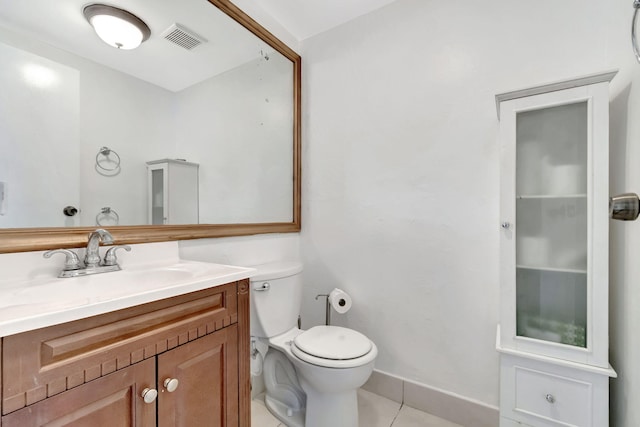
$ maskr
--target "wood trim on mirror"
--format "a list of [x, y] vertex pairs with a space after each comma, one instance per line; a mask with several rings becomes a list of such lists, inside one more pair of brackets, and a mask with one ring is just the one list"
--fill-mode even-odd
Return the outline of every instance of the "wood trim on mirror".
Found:
[[[107, 227], [117, 244], [129, 244], [207, 238], [239, 236], [270, 233], [284, 233], [299, 232], [301, 228], [301, 57], [294, 51], [228, 0], [207, 0], [212, 4], [292, 61], [294, 69], [294, 83], [293, 176], [293, 221], [282, 223], [222, 224], [167, 225], [159, 226], [123, 226]], [[88, 234], [97, 227], [65, 227], [0, 229], [0, 253], [21, 252], [63, 248], [80, 247], [86, 245]]]

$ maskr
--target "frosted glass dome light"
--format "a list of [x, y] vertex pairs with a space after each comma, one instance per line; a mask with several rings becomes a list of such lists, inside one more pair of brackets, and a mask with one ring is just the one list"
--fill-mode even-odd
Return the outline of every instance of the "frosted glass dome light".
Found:
[[127, 11], [110, 6], [99, 4], [87, 5], [83, 10], [84, 16], [93, 27], [97, 35], [106, 43], [113, 47], [127, 50], [136, 48], [144, 41], [148, 39], [150, 35], [150, 29], [141, 19]]

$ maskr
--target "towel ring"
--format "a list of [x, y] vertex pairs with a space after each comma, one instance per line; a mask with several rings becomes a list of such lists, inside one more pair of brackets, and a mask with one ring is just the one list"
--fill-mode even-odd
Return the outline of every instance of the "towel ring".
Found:
[[[119, 225], [119, 216], [117, 212], [113, 209], [109, 207], [103, 207], [100, 212], [96, 216], [96, 225], [100, 226], [111, 225]], [[111, 219], [113, 223], [105, 224], [104, 221], [108, 220]]]
[[[96, 155], [96, 166], [101, 169], [105, 171], [112, 172], [118, 170], [120, 167], [121, 160], [119, 155], [113, 150], [105, 146], [101, 147]], [[106, 167], [101, 163], [110, 163], [114, 164], [113, 168]], [[112, 153], [116, 157], [114, 158], [109, 157]]]
[[640, 62], [640, 50], [638, 46], [638, 43], [636, 35], [636, 24], [638, 12], [638, 9], [640, 9], [640, 0], [634, 0], [633, 6], [634, 8], [634, 12], [632, 22], [632, 29], [631, 33], [633, 50], [635, 55], [638, 62]]

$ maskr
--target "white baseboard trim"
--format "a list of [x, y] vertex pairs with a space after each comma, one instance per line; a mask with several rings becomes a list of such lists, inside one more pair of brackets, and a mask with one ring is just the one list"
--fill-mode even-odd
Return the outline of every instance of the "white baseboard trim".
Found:
[[466, 427], [497, 427], [499, 423], [499, 408], [469, 398], [412, 381], [380, 371], [375, 369], [369, 380], [362, 388], [371, 392], [419, 410], [423, 411]]

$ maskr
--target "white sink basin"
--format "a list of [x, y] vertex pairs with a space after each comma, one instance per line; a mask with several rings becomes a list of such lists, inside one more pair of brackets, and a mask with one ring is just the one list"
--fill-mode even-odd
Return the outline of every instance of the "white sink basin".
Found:
[[19, 305], [44, 303], [69, 305], [72, 301], [93, 298], [112, 298], [123, 293], [137, 292], [150, 288], [159, 288], [174, 284], [187, 282], [198, 276], [206, 276], [207, 271], [205, 267], [197, 264], [177, 264], [166, 266], [166, 265], [142, 267], [114, 272], [96, 274], [71, 278], [41, 278], [29, 281], [17, 283], [14, 289], [2, 294], [0, 308], [9, 307]]
[[10, 283], [3, 283], [0, 287], [0, 337], [37, 328], [82, 318], [212, 287], [247, 278], [251, 276], [254, 269], [217, 264], [189, 261], [180, 261], [176, 263], [138, 265], [118, 271], [71, 278], [56, 278], [42, 277]]

